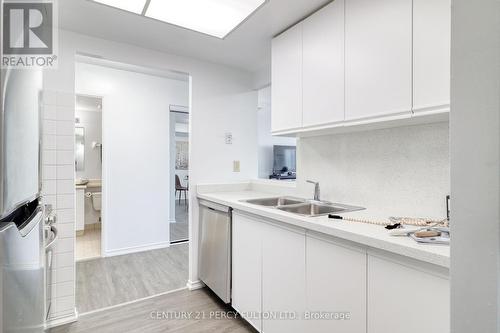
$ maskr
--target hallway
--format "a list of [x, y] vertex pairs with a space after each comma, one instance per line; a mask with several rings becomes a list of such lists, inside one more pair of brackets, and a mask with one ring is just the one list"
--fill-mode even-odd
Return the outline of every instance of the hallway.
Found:
[[101, 258], [76, 263], [76, 303], [77, 309], [80, 314], [156, 295], [185, 287], [188, 279], [188, 243], [173, 245], [168, 248], [113, 257]]

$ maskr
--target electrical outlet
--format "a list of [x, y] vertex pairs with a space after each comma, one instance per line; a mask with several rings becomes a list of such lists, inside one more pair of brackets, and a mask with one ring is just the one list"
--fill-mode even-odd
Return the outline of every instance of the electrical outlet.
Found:
[[240, 161], [233, 161], [233, 172], [240, 172]]
[[233, 143], [233, 138], [232, 133], [228, 132], [226, 133], [225, 134], [225, 143], [229, 145]]

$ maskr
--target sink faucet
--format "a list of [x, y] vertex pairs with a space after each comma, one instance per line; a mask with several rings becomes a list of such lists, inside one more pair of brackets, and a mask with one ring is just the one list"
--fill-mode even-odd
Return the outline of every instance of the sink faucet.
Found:
[[320, 198], [320, 183], [315, 181], [307, 180], [307, 183], [310, 183], [315, 185], [314, 196], [314, 200], [317, 201], [321, 201]]

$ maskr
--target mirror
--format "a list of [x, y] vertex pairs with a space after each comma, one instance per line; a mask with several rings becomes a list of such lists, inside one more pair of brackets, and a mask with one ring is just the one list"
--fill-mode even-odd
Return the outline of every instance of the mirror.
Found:
[[82, 127], [76, 127], [75, 130], [75, 171], [84, 171], [85, 155], [85, 129]]

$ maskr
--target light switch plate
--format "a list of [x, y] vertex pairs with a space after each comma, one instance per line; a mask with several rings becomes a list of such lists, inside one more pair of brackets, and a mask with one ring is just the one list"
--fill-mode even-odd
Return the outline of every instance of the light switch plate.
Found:
[[233, 161], [233, 172], [240, 172], [240, 161]]

